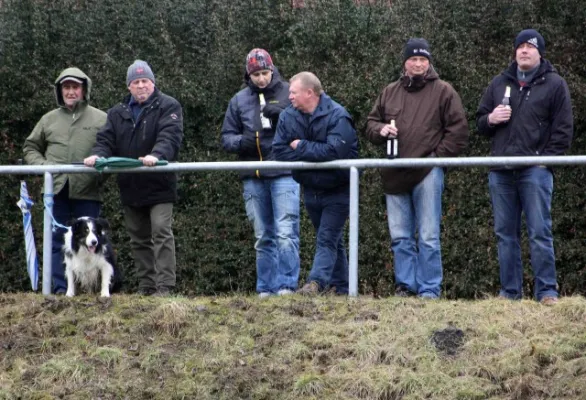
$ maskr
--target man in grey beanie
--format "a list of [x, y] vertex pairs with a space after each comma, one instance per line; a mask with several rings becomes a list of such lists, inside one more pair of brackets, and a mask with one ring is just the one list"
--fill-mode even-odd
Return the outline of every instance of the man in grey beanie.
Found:
[[[145, 166], [154, 166], [159, 160], [176, 161], [183, 137], [183, 119], [181, 105], [173, 98], [161, 92], [155, 85], [155, 77], [150, 67], [145, 61], [137, 60], [128, 68], [126, 82], [130, 94], [126, 96], [122, 102], [109, 110], [106, 125], [98, 132], [96, 143], [89, 157], [84, 160], [85, 165], [93, 167], [98, 158], [116, 156], [140, 159]], [[175, 173], [158, 173], [144, 174], [118, 174], [118, 183], [124, 208], [125, 223], [131, 240], [131, 247], [139, 281], [139, 293], [146, 295], [169, 295], [176, 285], [176, 268], [175, 247], [172, 225], [173, 204], [177, 199], [177, 177]]]

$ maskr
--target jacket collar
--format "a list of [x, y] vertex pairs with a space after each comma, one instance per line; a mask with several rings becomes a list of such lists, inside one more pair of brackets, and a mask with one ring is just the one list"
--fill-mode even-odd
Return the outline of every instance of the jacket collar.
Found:
[[[153, 104], [158, 101], [160, 95], [160, 91], [156, 86], [154, 90], [149, 99], [141, 106], [145, 107]], [[124, 98], [122, 104], [127, 108], [129, 107], [132, 96], [131, 94], [127, 94]]]
[[[536, 82], [540, 78], [544, 76], [549, 73], [557, 73], [557, 71], [553, 65], [546, 59], [541, 59], [541, 62], [536, 73], [535, 74], [531, 83]], [[518, 83], [517, 76], [518, 65], [516, 61], [513, 61], [503, 73], [502, 73], [506, 78]]]

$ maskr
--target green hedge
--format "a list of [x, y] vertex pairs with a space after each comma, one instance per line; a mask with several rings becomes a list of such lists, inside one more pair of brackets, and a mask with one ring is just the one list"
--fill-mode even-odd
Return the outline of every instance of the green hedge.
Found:
[[[586, 13], [581, 0], [472, 2], [463, 0], [424, 0], [394, 1], [390, 9], [386, 0], [358, 7], [353, 0], [307, 0], [307, 8], [292, 10], [290, 1], [146, 0], [124, 2], [79, 0], [4, 0], [0, 6], [0, 139], [3, 145], [0, 164], [8, 164], [21, 157], [21, 144], [39, 118], [55, 106], [51, 83], [64, 67], [78, 66], [94, 80], [93, 105], [106, 110], [125, 95], [125, 72], [135, 58], [146, 59], [153, 67], [160, 88], [180, 101], [184, 108], [186, 136], [180, 159], [184, 161], [207, 161], [234, 160], [219, 147], [219, 130], [228, 101], [241, 85], [245, 55], [253, 46], [267, 49], [286, 78], [304, 69], [318, 74], [328, 93], [348, 108], [362, 132], [366, 116], [381, 89], [400, 75], [402, 46], [409, 37], [426, 37], [431, 44], [435, 65], [442, 78], [452, 83], [463, 99], [472, 132], [471, 145], [465, 155], [488, 155], [489, 143], [475, 134], [474, 115], [480, 96], [492, 77], [504, 69], [513, 56], [512, 45], [516, 32], [529, 27], [537, 28], [546, 39], [547, 56], [568, 82], [574, 100], [576, 132], [571, 154], [584, 154], [586, 67], [581, 58], [586, 52]], [[187, 173], [181, 176], [175, 226], [177, 246], [179, 288], [186, 293], [204, 294], [254, 290], [255, 264], [252, 230], [246, 219], [237, 173], [230, 172]], [[485, 168], [450, 169], [446, 179], [442, 236], [446, 296], [471, 298], [497, 293], [498, 267]], [[586, 223], [583, 191], [584, 169], [578, 166], [557, 168], [553, 212], [557, 265], [562, 293], [585, 293], [586, 258], [583, 234]], [[392, 262], [382, 193], [377, 172], [369, 169], [362, 175], [360, 191], [360, 282], [362, 291], [385, 296], [392, 286]], [[28, 290], [20, 212], [16, 207], [19, 176], [0, 179], [2, 209], [0, 221], [0, 291]], [[136, 287], [126, 232], [123, 227], [117, 190], [112, 179], [108, 184], [105, 213], [112, 225], [120, 261], [126, 272], [128, 289]], [[303, 278], [311, 262], [315, 237], [307, 217], [303, 213], [301, 247]], [[361, 139], [361, 158], [380, 157], [383, 153]], [[34, 214], [37, 242], [41, 246], [42, 207], [37, 204]], [[40, 177], [26, 177], [37, 200], [41, 183]], [[526, 263], [526, 291], [531, 294], [530, 266]], [[526, 237], [523, 252], [528, 260]]]

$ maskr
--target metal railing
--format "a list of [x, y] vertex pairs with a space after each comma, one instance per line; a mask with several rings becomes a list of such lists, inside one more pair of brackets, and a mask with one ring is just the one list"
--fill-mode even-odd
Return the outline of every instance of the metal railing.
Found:
[[[586, 156], [556, 156], [542, 157], [485, 157], [392, 159], [365, 159], [343, 160], [319, 163], [301, 162], [278, 162], [274, 161], [258, 162], [192, 162], [174, 163], [164, 166], [121, 169], [105, 169], [102, 173], [140, 173], [169, 172], [218, 171], [294, 169], [350, 169], [349, 263], [349, 296], [358, 296], [358, 241], [359, 211], [359, 178], [358, 169], [387, 167], [391, 168], [410, 167], [428, 167], [439, 166], [443, 167], [498, 166], [508, 166], [513, 167], [539, 165], [555, 166], [560, 165], [573, 165], [586, 164]], [[0, 166], [0, 174], [9, 175], [37, 175], [44, 174], [44, 194], [51, 196], [53, 192], [53, 174], [60, 173], [101, 173], [92, 168], [81, 165], [58, 165], [44, 166]], [[52, 210], [45, 207], [44, 216], [42, 293], [48, 296], [51, 291]]]

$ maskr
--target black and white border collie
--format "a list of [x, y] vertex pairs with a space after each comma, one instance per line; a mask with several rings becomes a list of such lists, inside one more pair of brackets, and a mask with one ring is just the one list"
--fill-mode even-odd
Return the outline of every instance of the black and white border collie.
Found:
[[67, 286], [66, 296], [71, 297], [75, 296], [76, 284], [87, 291], [94, 292], [99, 288], [101, 297], [110, 297], [110, 290], [117, 280], [115, 256], [108, 237], [109, 224], [106, 220], [87, 217], [82, 217], [68, 222], [70, 227], [64, 235], [64, 244], [63, 248]]

